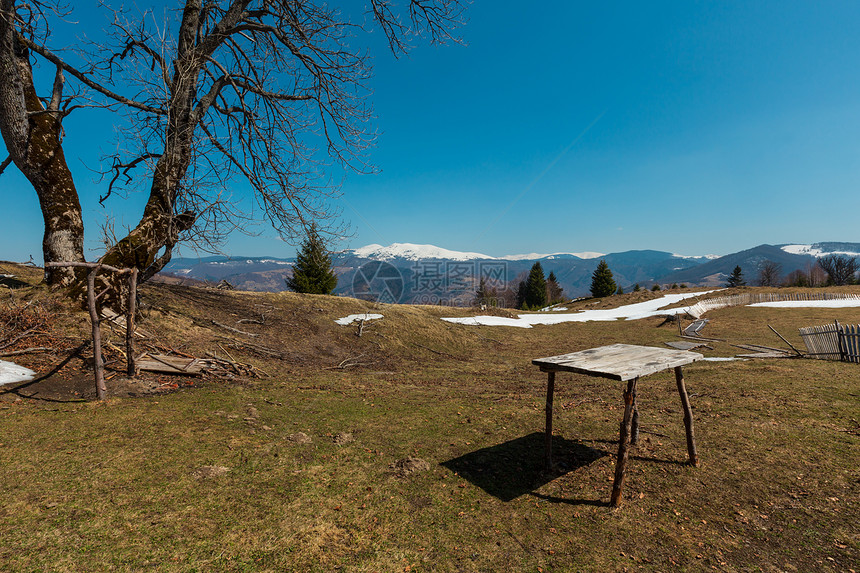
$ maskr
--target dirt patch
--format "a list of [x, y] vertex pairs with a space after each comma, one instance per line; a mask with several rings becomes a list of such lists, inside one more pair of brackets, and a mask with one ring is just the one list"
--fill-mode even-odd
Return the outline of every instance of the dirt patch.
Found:
[[409, 457], [397, 461], [391, 464], [389, 467], [394, 472], [397, 477], [404, 478], [416, 473], [427, 471], [430, 469], [430, 463], [420, 458]]
[[309, 444], [313, 442], [312, 438], [304, 432], [300, 432], [291, 434], [286, 437], [287, 440], [295, 443], [302, 444]]

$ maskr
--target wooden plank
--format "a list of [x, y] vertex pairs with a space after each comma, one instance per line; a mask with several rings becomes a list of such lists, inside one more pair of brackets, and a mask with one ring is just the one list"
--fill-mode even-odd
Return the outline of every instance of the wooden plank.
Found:
[[673, 341], [671, 342], [666, 342], [665, 344], [670, 347], [679, 350], [685, 350], [683, 351], [691, 350], [702, 347], [713, 350], [714, 348], [703, 342], [681, 341]]
[[741, 354], [737, 354], [736, 357], [743, 358], [758, 358], [762, 359], [771, 358], [790, 358], [794, 356], [788, 353], [780, 352], [754, 352], [756, 353]]
[[544, 371], [566, 371], [624, 381], [692, 363], [703, 358], [701, 354], [686, 351], [622, 344], [616, 344], [588, 350], [532, 360], [532, 363], [538, 366]]
[[137, 367], [141, 370], [164, 373], [187, 375], [201, 375], [204, 368], [212, 366], [211, 361], [203, 359], [151, 354], [145, 354], [136, 360]]

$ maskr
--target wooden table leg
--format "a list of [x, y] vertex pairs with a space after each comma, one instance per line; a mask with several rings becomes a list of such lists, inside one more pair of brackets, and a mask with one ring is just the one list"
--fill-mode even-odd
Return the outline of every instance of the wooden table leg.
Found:
[[624, 416], [620, 428], [619, 447], [615, 475], [610, 503], [610, 507], [618, 507], [621, 502], [624, 477], [629, 450], [631, 429], [634, 406], [634, 399], [638, 378], [634, 378], [628, 382], [627, 388], [623, 395], [625, 406]]
[[633, 406], [632, 421], [630, 437], [630, 444], [634, 445], [638, 443], [639, 433], [639, 421], [638, 402], [637, 393], [634, 388], [633, 402]]
[[689, 456], [689, 463], [694, 466], [698, 466], [699, 462], [695, 443], [693, 421], [691, 409], [688, 396], [685, 385], [681, 366], [674, 368], [678, 390], [682, 404], [684, 415], [684, 419], [688, 452]]
[[552, 470], [552, 420], [553, 400], [555, 381], [555, 372], [549, 371], [548, 378], [546, 404], [546, 416], [545, 439], [545, 465], [547, 470]]

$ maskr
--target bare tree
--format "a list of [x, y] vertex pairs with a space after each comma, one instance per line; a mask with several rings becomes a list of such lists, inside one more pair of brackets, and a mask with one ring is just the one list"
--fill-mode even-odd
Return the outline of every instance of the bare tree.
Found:
[[[45, 260], [82, 260], [83, 227], [72, 177], [62, 158], [62, 120], [82, 96], [122, 115], [130, 127], [120, 153], [110, 159], [104, 202], [118, 189], [143, 183], [150, 195], [139, 223], [107, 251], [100, 261], [118, 267], [138, 267], [144, 281], [166, 265], [180, 239], [213, 244], [251, 217], [226, 190], [234, 177], [246, 179], [255, 191], [254, 202], [282, 235], [292, 238], [303, 235], [308, 222], [330, 216], [328, 198], [336, 192], [331, 167], [370, 172], [365, 150], [373, 141], [365, 82], [371, 76], [368, 55], [354, 47], [356, 33], [364, 28], [320, 0], [184, 0], [177, 18], [160, 21], [151, 13], [112, 11], [108, 40], [71, 55], [50, 48], [48, 20], [59, 15], [58, 6], [38, 1], [0, 0], [0, 70], [14, 79], [0, 91], [0, 127], [12, 160], [39, 192], [51, 245], [72, 243], [77, 249], [45, 250]], [[369, 0], [368, 20], [382, 29], [395, 56], [406, 52], [409, 36], [427, 36], [432, 43], [451, 40], [450, 31], [461, 22], [461, 0], [408, 0], [400, 7], [387, 0]], [[33, 53], [51, 63], [58, 70], [50, 98], [37, 98], [30, 66]], [[64, 96], [65, 76], [72, 77], [82, 92]]]
[[839, 255], [831, 255], [817, 259], [818, 266], [827, 273], [830, 283], [837, 285], [846, 285], [853, 281], [858, 269], [856, 258]]
[[769, 260], [765, 260], [760, 264], [758, 282], [759, 286], [779, 286], [782, 269], [781, 264]]
[[[39, 27], [44, 24], [45, 7], [37, 1], [17, 8], [15, 0], [0, 0], [0, 103], [0, 128], [8, 155], [0, 167], [0, 175], [10, 163], [14, 164], [31, 183], [38, 197], [45, 223], [43, 250], [45, 261], [83, 261], [83, 221], [77, 191], [62, 148], [62, 120], [75, 108], [64, 94], [65, 79], [62, 66], [57, 66], [49, 97], [41, 98], [37, 95], [28, 45], [39, 37]], [[46, 278], [53, 283], [68, 283], [75, 277], [73, 268], [46, 269]]]

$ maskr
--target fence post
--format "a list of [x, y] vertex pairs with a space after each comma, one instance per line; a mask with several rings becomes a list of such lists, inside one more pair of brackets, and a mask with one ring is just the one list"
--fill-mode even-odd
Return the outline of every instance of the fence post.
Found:
[[134, 267], [130, 271], [128, 300], [127, 303], [126, 334], [127, 375], [133, 378], [136, 374], [135, 352], [134, 345], [135, 316], [137, 301], [137, 291], [138, 269]]
[[97, 266], [87, 274], [87, 300], [92, 326], [93, 350], [94, 360], [95, 382], [97, 394], [99, 400], [105, 400], [107, 396], [107, 390], [104, 377], [104, 365], [103, 361], [101, 343], [100, 320], [96, 306], [95, 295], [95, 277], [101, 267]]
[[840, 361], [847, 361], [847, 354], [845, 349], [845, 345], [844, 334], [843, 329], [836, 319], [835, 323], [837, 336], [838, 348], [840, 357]]

